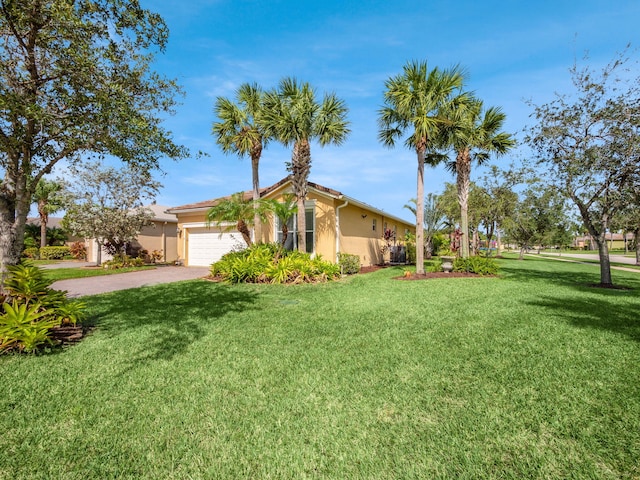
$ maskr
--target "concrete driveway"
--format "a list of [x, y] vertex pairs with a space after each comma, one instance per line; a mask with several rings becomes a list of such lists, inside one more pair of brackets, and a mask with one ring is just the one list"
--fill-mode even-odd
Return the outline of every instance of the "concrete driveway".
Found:
[[154, 269], [117, 274], [74, 279], [62, 280], [53, 283], [50, 287], [59, 290], [66, 290], [70, 299], [88, 295], [92, 295], [133, 288], [202, 278], [209, 274], [209, 267], [162, 266]]

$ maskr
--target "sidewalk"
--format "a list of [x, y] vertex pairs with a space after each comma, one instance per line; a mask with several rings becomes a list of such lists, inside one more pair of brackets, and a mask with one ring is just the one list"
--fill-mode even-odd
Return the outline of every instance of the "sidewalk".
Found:
[[169, 283], [206, 277], [209, 273], [209, 267], [162, 266], [153, 269], [117, 274], [56, 281], [50, 287], [59, 290], [67, 290], [69, 299], [89, 295], [93, 295], [132, 288]]
[[[541, 258], [541, 257], [551, 259], [551, 260], [562, 261], [572, 263], [577, 263], [585, 265], [590, 265], [599, 267], [601, 264], [597, 263], [581, 261], [579, 257], [571, 256], [566, 254], [562, 254], [565, 256], [557, 256], [550, 254], [534, 254], [528, 253], [524, 255], [527, 256]], [[640, 269], [637, 269], [612, 265], [610, 268], [613, 270], [616, 270], [628, 272], [640, 273]], [[613, 261], [618, 261], [616, 260], [610, 259]]]

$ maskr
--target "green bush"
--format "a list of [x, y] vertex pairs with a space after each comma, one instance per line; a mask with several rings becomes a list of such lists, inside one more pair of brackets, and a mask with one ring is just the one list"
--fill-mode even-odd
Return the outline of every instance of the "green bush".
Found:
[[67, 246], [46, 246], [40, 248], [40, 258], [49, 260], [56, 259], [64, 259], [66, 256], [71, 254], [70, 248]]
[[343, 274], [350, 275], [359, 273], [361, 268], [360, 257], [357, 255], [345, 253], [338, 253], [338, 264], [340, 267]]
[[40, 257], [40, 248], [38, 247], [29, 247], [24, 250], [22, 256], [26, 258], [33, 259], [39, 259]]
[[211, 266], [211, 274], [231, 283], [308, 283], [325, 281], [340, 277], [340, 266], [323, 260], [319, 257], [312, 258], [306, 253], [282, 251], [278, 244], [258, 244], [241, 251], [228, 253]]
[[465, 272], [474, 273], [480, 275], [496, 275], [498, 272], [498, 265], [493, 258], [477, 256], [473, 256], [468, 258], [455, 258], [453, 265], [453, 272]]
[[118, 269], [130, 267], [136, 267], [143, 266], [145, 262], [143, 258], [139, 257], [133, 258], [127, 255], [117, 255], [112, 259], [108, 261], [103, 262], [102, 264], [105, 269]]
[[28, 263], [25, 263], [8, 267], [8, 275], [5, 281], [4, 286], [7, 297], [3, 306], [4, 312], [0, 317], [0, 354], [8, 351], [33, 352], [43, 345], [53, 343], [51, 336], [51, 329], [62, 324], [75, 324], [84, 318], [85, 303], [76, 301], [69, 301], [66, 297], [65, 292], [49, 288], [52, 281], [45, 278], [40, 269]]

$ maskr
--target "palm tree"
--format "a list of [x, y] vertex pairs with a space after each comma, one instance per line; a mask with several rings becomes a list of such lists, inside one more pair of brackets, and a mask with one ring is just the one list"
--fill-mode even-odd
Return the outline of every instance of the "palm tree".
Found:
[[[214, 109], [216, 115], [220, 121], [214, 122], [212, 130], [218, 144], [226, 154], [235, 154], [242, 158], [247, 155], [251, 158], [252, 172], [253, 201], [256, 208], [260, 198], [259, 183], [259, 164], [262, 152], [269, 140], [262, 126], [261, 121], [265, 93], [258, 85], [245, 83], [238, 88], [235, 95], [235, 102], [227, 98], [217, 97]], [[253, 222], [256, 240], [261, 239], [261, 224], [257, 210]]]
[[302, 252], [306, 252], [306, 223], [304, 202], [308, 192], [307, 184], [311, 166], [311, 141], [317, 141], [320, 146], [332, 144], [339, 145], [343, 143], [350, 132], [346, 118], [347, 110], [345, 103], [334, 94], [325, 94], [321, 103], [317, 101], [314, 89], [307, 83], [298, 82], [295, 78], [286, 78], [280, 81], [278, 89], [267, 94], [263, 118], [268, 134], [277, 139], [286, 146], [293, 146], [291, 161], [287, 166], [289, 171], [293, 189], [297, 202], [297, 225], [298, 249]]
[[59, 194], [63, 188], [61, 184], [54, 181], [49, 181], [45, 179], [40, 179], [36, 185], [33, 196], [33, 202], [37, 204], [37, 208], [40, 219], [40, 246], [44, 248], [47, 244], [47, 226], [49, 214], [55, 213], [63, 208], [62, 201]]
[[456, 178], [458, 198], [461, 214], [461, 220], [460, 224], [462, 233], [461, 256], [465, 258], [469, 257], [469, 231], [468, 208], [471, 167], [473, 160], [479, 165], [485, 164], [493, 153], [500, 155], [505, 153], [515, 145], [515, 139], [509, 134], [502, 131], [506, 115], [497, 107], [492, 107], [483, 112], [483, 102], [474, 98], [465, 109], [452, 109], [447, 113], [450, 120], [446, 127], [444, 143], [455, 151], [456, 159], [448, 164], [449, 170], [455, 172]]
[[[385, 105], [379, 112], [379, 139], [385, 146], [394, 147], [397, 140], [410, 133], [405, 142], [406, 147], [415, 150], [418, 162], [416, 208], [416, 274], [424, 274], [424, 235], [422, 226], [424, 222], [424, 166], [428, 156], [435, 151], [436, 142], [447, 119], [442, 116], [440, 112], [451, 101], [454, 91], [461, 89], [466, 74], [457, 66], [447, 70], [433, 69], [429, 71], [426, 62], [409, 62], [403, 68], [403, 73], [388, 79], [385, 83], [384, 101]], [[457, 106], [464, 105], [465, 95], [457, 96]]]
[[[235, 229], [239, 231], [248, 247], [252, 246], [250, 227], [253, 226], [256, 214], [261, 222], [265, 219], [268, 206], [265, 202], [259, 200], [257, 208], [251, 198], [247, 197], [244, 192], [236, 192], [229, 197], [221, 200], [215, 205], [209, 209], [206, 215], [207, 227], [212, 223], [226, 231]], [[223, 223], [230, 223], [224, 227]]]
[[284, 248], [288, 237], [288, 228], [287, 224], [289, 221], [297, 213], [298, 209], [295, 196], [291, 194], [287, 194], [283, 198], [281, 202], [274, 200], [269, 200], [267, 208], [278, 218], [281, 228], [282, 234], [281, 247]]
[[[445, 215], [440, 205], [440, 196], [430, 193], [426, 196], [424, 208], [424, 224], [424, 241], [426, 253], [426, 258], [430, 259], [432, 255], [433, 245], [433, 239], [435, 235], [444, 225]], [[416, 206], [417, 202], [415, 198], [410, 199], [411, 204], [405, 204], [404, 207], [409, 210], [415, 215], [417, 214]]]

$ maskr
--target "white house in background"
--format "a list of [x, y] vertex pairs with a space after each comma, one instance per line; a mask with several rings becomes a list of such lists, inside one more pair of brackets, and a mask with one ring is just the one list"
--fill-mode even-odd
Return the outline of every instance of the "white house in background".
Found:
[[[162, 252], [162, 262], [173, 262], [178, 260], [178, 251], [177, 240], [178, 236], [177, 229], [178, 221], [176, 215], [165, 212], [170, 207], [157, 205], [156, 204], [144, 206], [154, 212], [154, 217], [150, 226], [144, 227], [130, 247], [133, 253], [139, 252], [145, 250], [150, 254], [154, 251], [158, 251]], [[87, 250], [87, 258], [89, 262], [97, 262], [98, 245], [95, 239], [86, 239], [85, 243]], [[101, 257], [101, 261], [106, 261], [111, 258], [103, 249]]]

